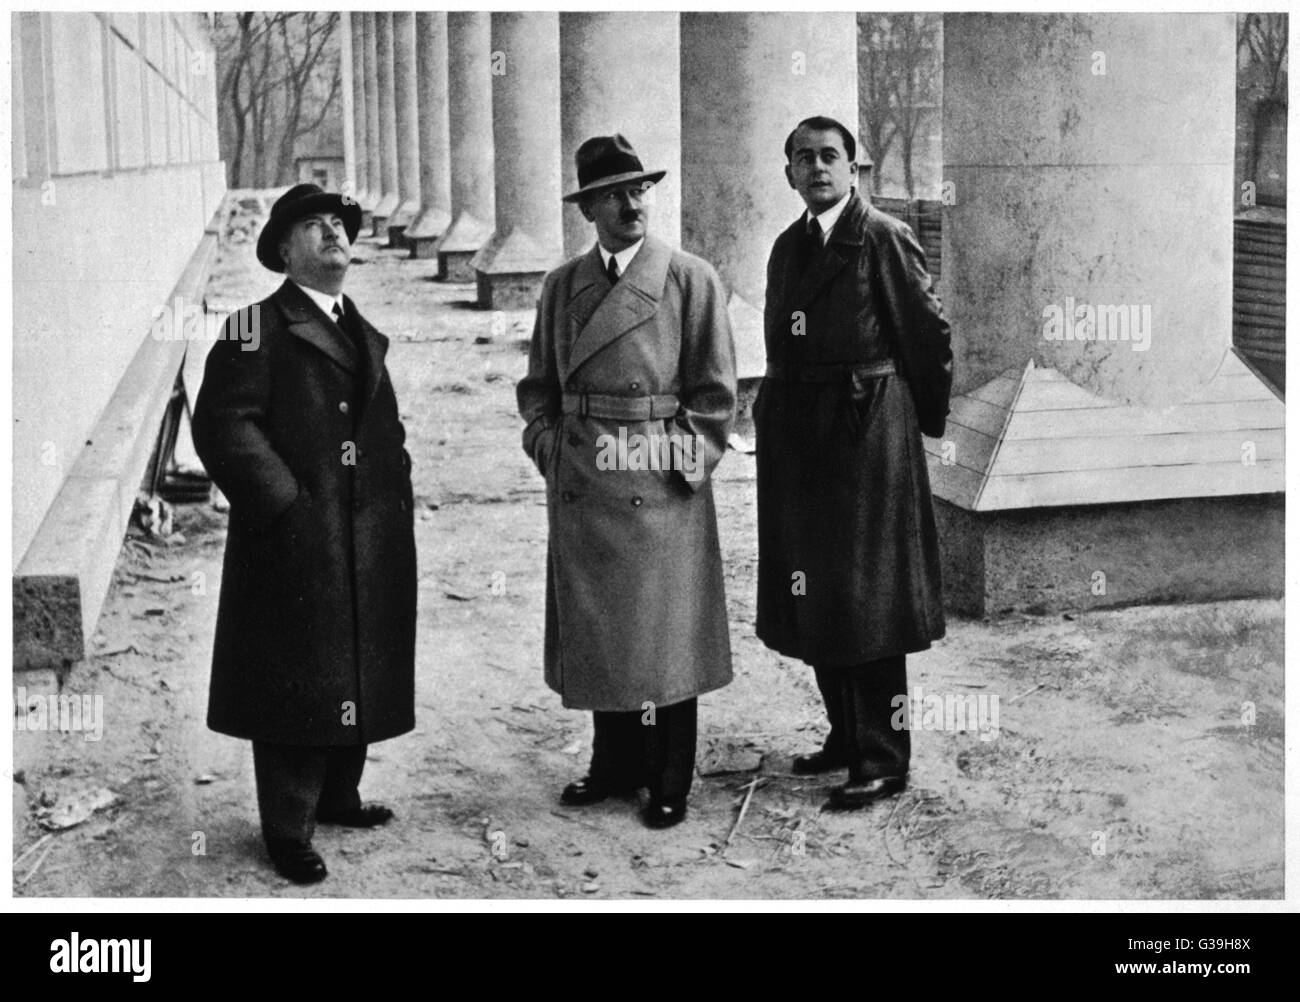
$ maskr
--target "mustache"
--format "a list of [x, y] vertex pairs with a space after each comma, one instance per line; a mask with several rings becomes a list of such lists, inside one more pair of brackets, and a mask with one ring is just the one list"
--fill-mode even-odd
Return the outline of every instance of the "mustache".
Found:
[[641, 212], [634, 210], [624, 210], [620, 215], [620, 221], [626, 223], [632, 223], [640, 220], [642, 216]]

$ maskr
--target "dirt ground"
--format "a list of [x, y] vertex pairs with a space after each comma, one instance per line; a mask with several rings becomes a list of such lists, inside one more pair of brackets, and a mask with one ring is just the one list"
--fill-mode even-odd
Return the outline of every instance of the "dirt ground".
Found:
[[[63, 692], [103, 696], [104, 728], [98, 742], [76, 733], [15, 731], [15, 895], [77, 897], [736, 899], [1139, 899], [1280, 898], [1283, 893], [1283, 610], [1281, 601], [1248, 601], [951, 621], [947, 638], [909, 661], [909, 681], [926, 693], [998, 696], [1000, 729], [990, 741], [971, 731], [923, 729], [914, 734], [911, 786], [903, 795], [859, 814], [823, 813], [827, 780], [792, 776], [789, 757], [819, 744], [825, 724], [810, 669], [766, 650], [753, 636], [756, 548], [753, 457], [729, 452], [716, 478], [736, 674], [734, 684], [701, 700], [699, 772], [685, 823], [663, 833], [644, 829], [630, 800], [570, 810], [556, 800], [563, 784], [586, 771], [590, 715], [565, 710], [541, 679], [546, 518], [542, 483], [520, 448], [513, 386], [524, 371], [531, 315], [478, 311], [471, 286], [434, 282], [435, 265], [361, 240], [347, 288], [362, 310], [392, 341], [388, 360], [414, 456], [420, 571], [416, 732], [371, 748], [362, 795], [389, 803], [398, 819], [376, 831], [319, 830], [315, 843], [331, 867], [329, 880], [304, 890], [279, 878], [265, 860], [258, 831], [250, 746], [205, 729], [206, 688], [224, 539], [224, 516], [204, 503], [176, 509], [176, 540], [128, 539], [92, 646], [101, 653], [71, 668]], [[244, 242], [225, 245], [208, 301], [228, 310], [266, 294], [275, 284]], [[77, 826], [47, 834], [39, 819], [90, 791], [107, 789], [106, 804]], [[204, 345], [195, 345], [186, 371], [194, 389]]]

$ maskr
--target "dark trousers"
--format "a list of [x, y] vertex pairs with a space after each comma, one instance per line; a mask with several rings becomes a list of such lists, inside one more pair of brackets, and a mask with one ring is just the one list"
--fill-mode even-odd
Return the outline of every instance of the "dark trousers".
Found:
[[364, 767], [367, 749], [365, 745], [332, 747], [292, 746], [254, 740], [253, 749], [258, 802], [264, 838], [309, 841], [314, 833], [318, 812], [332, 813], [354, 809], [360, 806], [359, 784]]
[[907, 775], [910, 759], [910, 732], [904, 728], [896, 729], [890, 725], [898, 707], [894, 699], [907, 694], [905, 656], [899, 655], [852, 666], [814, 666], [814, 673], [832, 726], [823, 748], [827, 755], [848, 763], [850, 781], [862, 781], [887, 776]]
[[697, 735], [697, 700], [693, 698], [672, 705], [655, 707], [653, 723], [643, 723], [643, 711], [616, 712], [598, 711], [593, 712], [594, 735], [590, 774], [594, 780], [615, 789], [633, 790], [645, 785], [653, 796], [665, 799], [684, 799], [688, 794], [693, 780]]

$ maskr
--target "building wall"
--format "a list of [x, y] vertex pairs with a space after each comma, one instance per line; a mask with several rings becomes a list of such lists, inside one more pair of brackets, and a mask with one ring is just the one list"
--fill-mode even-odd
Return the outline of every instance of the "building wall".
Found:
[[215, 63], [207, 17], [197, 14], [22, 13], [12, 15], [14, 180], [13, 367], [13, 561], [16, 569], [95, 423], [150, 330], [155, 311], [165, 303], [224, 195], [224, 172], [217, 151]]

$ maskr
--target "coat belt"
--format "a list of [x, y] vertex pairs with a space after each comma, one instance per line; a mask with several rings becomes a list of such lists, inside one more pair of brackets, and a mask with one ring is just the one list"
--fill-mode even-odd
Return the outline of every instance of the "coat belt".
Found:
[[563, 393], [562, 413], [619, 421], [647, 421], [674, 417], [680, 412], [680, 401], [676, 395], [624, 396], [593, 394]]
[[862, 378], [880, 377], [895, 374], [897, 370], [893, 359], [887, 359], [871, 363], [798, 364], [767, 363], [766, 377], [785, 381], [807, 383], [837, 383], [849, 376], [858, 376]]

